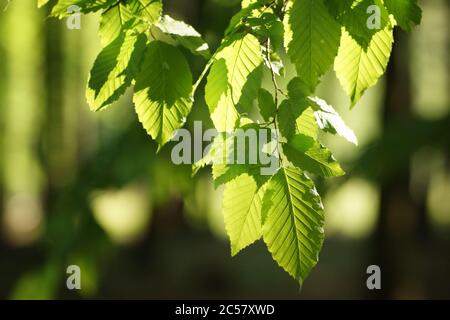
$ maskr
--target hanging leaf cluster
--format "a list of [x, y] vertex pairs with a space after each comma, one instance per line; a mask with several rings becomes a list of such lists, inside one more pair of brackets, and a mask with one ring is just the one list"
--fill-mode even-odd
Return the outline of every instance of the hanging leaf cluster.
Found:
[[[99, 32], [102, 48], [95, 61], [88, 80], [86, 95], [90, 108], [95, 111], [108, 107], [120, 98], [130, 86], [134, 88], [133, 101], [138, 118], [149, 135], [162, 147], [173, 138], [177, 130], [183, 127], [193, 107], [195, 91], [205, 82], [204, 96], [213, 124], [219, 133], [205, 157], [194, 164], [194, 172], [211, 163], [216, 186], [224, 184], [223, 213], [233, 255], [262, 238], [274, 260], [301, 284], [317, 263], [324, 238], [324, 208], [311, 176], [328, 178], [342, 176], [344, 171], [328, 149], [320, 141], [320, 131], [338, 135], [356, 145], [356, 136], [330, 104], [314, 94], [324, 74], [333, 69], [353, 107], [368, 88], [374, 86], [386, 70], [393, 44], [393, 29], [398, 26], [407, 31], [421, 21], [421, 11], [416, 0], [243, 0], [241, 9], [231, 20], [218, 49], [213, 54], [200, 34], [191, 26], [164, 13], [162, 0], [60, 0], [51, 8], [51, 15], [58, 18], [69, 17], [69, 6], [77, 5], [82, 13], [101, 12]], [[271, 176], [260, 175], [261, 164], [228, 164], [218, 160], [221, 153], [229, 151], [234, 138], [218, 138], [241, 128], [276, 129], [275, 147], [266, 152], [277, 158], [278, 167]], [[185, 52], [205, 58], [205, 70], [195, 82]], [[285, 76], [283, 67], [288, 64], [295, 66], [296, 77], [282, 80], [289, 83], [286, 90], [280, 88], [278, 81]], [[271, 79], [271, 88], [263, 87], [264, 77]], [[49, 0], [38, 0], [38, 7], [48, 4]], [[375, 19], [376, 28], [369, 27], [369, 19]]]

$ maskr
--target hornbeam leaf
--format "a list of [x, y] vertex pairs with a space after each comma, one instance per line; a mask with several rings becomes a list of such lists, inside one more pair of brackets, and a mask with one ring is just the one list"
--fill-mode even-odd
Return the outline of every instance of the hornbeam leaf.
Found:
[[51, 12], [51, 16], [61, 19], [65, 17], [69, 16], [73, 13], [68, 9], [72, 6], [76, 6], [80, 8], [80, 12], [85, 13], [95, 12], [100, 10], [105, 9], [119, 2], [119, 0], [59, 0], [53, 8]]
[[207, 83], [205, 87], [205, 99], [210, 111], [211, 118], [216, 129], [220, 132], [224, 132], [229, 131], [235, 128], [239, 118], [239, 115], [236, 109], [237, 102], [235, 103], [232, 98], [228, 83], [228, 68], [224, 59], [219, 59], [213, 63], [209, 74], [207, 78]]
[[277, 120], [279, 130], [283, 138], [289, 139], [296, 134], [304, 134], [316, 138], [318, 134], [318, 127], [314, 116], [314, 112], [304, 100], [298, 102], [288, 99], [290, 100], [285, 100], [279, 105]]
[[[215, 56], [215, 61], [212, 66], [205, 89], [205, 99], [209, 108], [212, 119], [216, 128], [220, 132], [230, 131], [235, 128], [239, 117], [236, 107], [242, 98], [249, 99], [243, 95], [244, 86], [255, 87], [248, 85], [248, 81], [257, 81], [257, 77], [249, 77], [261, 64], [263, 60], [261, 54], [259, 41], [252, 35], [247, 35], [238, 35], [227, 45], [222, 48]], [[256, 95], [257, 91], [251, 90]]]
[[335, 19], [341, 23], [342, 23], [342, 18], [351, 8], [354, 2], [354, 0], [326, 0], [324, 2], [330, 13]]
[[120, 33], [129, 29], [132, 29], [137, 32], [142, 32], [147, 29], [160, 18], [162, 10], [162, 5], [161, 0], [127, 0], [129, 1], [120, 2], [106, 9], [102, 14], [100, 21], [100, 27], [99, 31], [103, 46], [105, 46], [117, 37]]
[[314, 115], [314, 111], [311, 107], [311, 103], [307, 99], [310, 91], [305, 83], [299, 78], [293, 78], [288, 85], [288, 99], [285, 100], [280, 104], [277, 118], [278, 126], [281, 134], [285, 139], [289, 139], [296, 134], [303, 134], [317, 139], [318, 134], [318, 127]]
[[148, 25], [154, 24], [161, 18], [162, 10], [162, 0], [128, 0], [127, 5], [130, 11], [140, 20], [144, 22]]
[[148, 45], [140, 73], [136, 77], [134, 101], [139, 119], [149, 134], [159, 143], [160, 147], [169, 141], [174, 135], [176, 130], [182, 127], [192, 107], [192, 75], [188, 64], [186, 60], [179, 50], [175, 47], [159, 41], [153, 41]]
[[327, 102], [317, 97], [310, 97], [308, 98], [312, 103], [311, 105], [315, 111], [314, 114], [315, 118], [318, 125], [321, 130], [328, 132], [332, 134], [337, 134], [352, 143], [358, 145], [357, 137], [356, 136], [352, 129], [348, 127], [338, 113], [334, 109], [331, 105], [327, 104]]
[[302, 134], [298, 134], [291, 139], [288, 144], [283, 144], [283, 151], [287, 158], [293, 165], [311, 173], [317, 175], [327, 178], [343, 176], [345, 173], [342, 169], [339, 164], [333, 156], [330, 150], [329, 150], [311, 137]]
[[[343, 25], [353, 39], [366, 50], [373, 37], [380, 29], [384, 29], [390, 22], [389, 15], [381, 0], [360, 0], [349, 10], [345, 11], [342, 18]], [[377, 8], [375, 13], [367, 10], [372, 8]], [[375, 22], [379, 22], [380, 25], [376, 25]], [[379, 16], [375, 17], [379, 12]], [[374, 20], [379, 19], [379, 21]], [[372, 15], [368, 14], [372, 13]]]
[[[202, 158], [195, 162], [192, 166], [192, 176], [195, 176], [199, 170], [209, 165], [213, 164], [215, 160], [220, 156], [223, 160], [223, 155], [226, 150], [221, 146], [226, 145], [227, 137], [226, 133], [219, 133], [210, 144], [206, 148]], [[222, 150], [222, 153], [219, 151]]]
[[100, 34], [102, 45], [105, 46], [107, 45], [119, 36], [124, 29], [128, 29], [133, 23], [134, 19], [133, 14], [124, 3], [120, 2], [109, 8], [102, 13], [100, 20], [99, 34]]
[[289, 56], [296, 67], [299, 76], [307, 85], [313, 93], [320, 79], [331, 66], [338, 51], [341, 32], [341, 27], [329, 13], [322, 0], [290, 0], [287, 13], [285, 17], [285, 45]]
[[265, 39], [270, 38], [270, 43], [274, 51], [278, 50], [279, 48], [283, 46], [284, 34], [284, 27], [283, 23], [276, 14], [268, 12], [264, 12], [264, 13], [257, 15], [254, 17], [248, 17], [246, 20], [246, 25], [251, 28], [253, 34], [254, 34]]
[[257, 0], [242, 0], [241, 3], [241, 8], [244, 8], [242, 9], [246, 8], [252, 4], [256, 3], [259, 1]]
[[50, 0], [39, 0], [37, 1], [38, 3], [38, 8], [40, 8], [46, 5], [49, 1]]
[[276, 140], [276, 136], [269, 128], [261, 126], [245, 118], [247, 124], [240, 123], [240, 127], [236, 130], [232, 132], [225, 132], [219, 133], [205, 151], [203, 158], [193, 164], [192, 169], [193, 176], [202, 168], [208, 165], [212, 165], [212, 172], [215, 186], [217, 187], [230, 181], [245, 173], [252, 175], [258, 185], [262, 185], [277, 167], [272, 165], [279, 163], [278, 159], [274, 154]]
[[274, 99], [271, 93], [264, 89], [260, 89], [259, 92], [258, 100], [260, 113], [264, 120], [266, 121], [270, 121], [274, 118], [276, 111], [277, 107], [275, 104]]
[[334, 109], [334, 108], [318, 97], [313, 97], [309, 96], [309, 92], [302, 81], [298, 78], [293, 78], [288, 85], [288, 99], [283, 101], [280, 106], [277, 119], [280, 132], [284, 138], [289, 139], [296, 134], [301, 134], [312, 137], [317, 140], [317, 133], [319, 129], [332, 134], [338, 134], [353, 144], [357, 145], [357, 139], [353, 131], [345, 123], [338, 113]]
[[[214, 179], [218, 178], [225, 173], [229, 168], [228, 164], [234, 163], [236, 156], [236, 151], [235, 149], [236, 145], [234, 132], [221, 132], [216, 136], [211, 144], [207, 148], [203, 158], [193, 164], [192, 169], [193, 175], [197, 174], [198, 170], [208, 165], [213, 165], [216, 170], [213, 174]], [[239, 173], [240, 174], [246, 172], [248, 168], [243, 166]], [[237, 173], [236, 168], [238, 167], [233, 165], [233, 171]]]
[[317, 263], [324, 238], [323, 228], [324, 224], [323, 205], [312, 180], [305, 175], [300, 169], [292, 167], [286, 167], [280, 169], [268, 182], [262, 205], [263, 238], [274, 259], [278, 264], [301, 284]]
[[253, 12], [258, 10], [262, 8], [272, 0], [252, 0], [250, 1], [242, 2], [242, 9], [231, 18], [229, 25], [225, 31], [225, 35], [228, 35], [235, 31], [242, 24], [243, 20], [252, 15]]
[[255, 179], [251, 176], [247, 174], [243, 174], [226, 183], [223, 198], [223, 210], [225, 225], [231, 244], [231, 252], [233, 256], [246, 247], [262, 237], [261, 224], [261, 212], [262, 200], [264, 193], [264, 188], [257, 185]]
[[422, 17], [422, 13], [421, 9], [418, 5], [416, 0], [384, 0], [385, 5], [388, 10], [394, 17], [399, 26], [406, 31], [410, 31], [412, 28], [412, 26], [420, 24]]
[[126, 90], [131, 84], [134, 77], [138, 72], [143, 53], [145, 49], [146, 38], [144, 34], [136, 35], [129, 33], [123, 33], [100, 52], [91, 71], [86, 94], [87, 100], [92, 110], [97, 111], [109, 105], [118, 99]]
[[233, 134], [222, 132], [216, 136], [205, 156], [201, 159], [193, 164], [192, 169], [192, 174], [196, 175], [198, 171], [208, 165], [212, 165], [212, 173], [215, 187], [222, 185], [234, 179], [243, 174], [253, 170], [252, 165], [240, 164], [236, 164], [236, 138]]
[[262, 82], [264, 74], [264, 65], [261, 63], [258, 67], [251, 72], [247, 77], [247, 81], [242, 89], [241, 96], [238, 103], [240, 107], [241, 112], [246, 113], [251, 112], [254, 106], [254, 102], [258, 97], [259, 90], [262, 86]]
[[173, 37], [179, 44], [183, 46], [189, 50], [194, 54], [203, 56], [205, 59], [210, 57], [209, 47], [207, 43], [202, 39], [201, 34], [196, 31], [193, 27], [181, 21], [176, 20], [167, 15], [165, 15], [156, 25], [161, 31]]
[[345, 30], [342, 35], [340, 48], [334, 64], [334, 69], [339, 80], [342, 86], [351, 100], [351, 106], [353, 107], [367, 89], [376, 84], [385, 71], [387, 66], [392, 49], [393, 39], [392, 27], [388, 24], [384, 29], [377, 32], [373, 37], [367, 49], [362, 48]]

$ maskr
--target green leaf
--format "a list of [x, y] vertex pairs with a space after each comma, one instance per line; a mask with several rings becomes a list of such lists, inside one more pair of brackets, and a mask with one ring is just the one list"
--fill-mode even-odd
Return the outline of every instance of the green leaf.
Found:
[[242, 93], [240, 98], [238, 104], [241, 108], [238, 108], [238, 110], [245, 113], [252, 112], [254, 105], [255, 100], [258, 98], [259, 90], [262, 86], [262, 82], [264, 74], [263, 64], [260, 64], [257, 68], [252, 71], [247, 77], [247, 81], [242, 89]]
[[309, 96], [309, 91], [305, 84], [298, 78], [293, 78], [288, 85], [288, 99], [283, 101], [280, 106], [277, 119], [280, 132], [284, 138], [289, 139], [296, 134], [301, 134], [309, 136], [317, 140], [317, 133], [319, 129], [332, 134], [338, 134], [353, 144], [357, 145], [357, 139], [354, 133], [345, 123], [333, 107], [328, 104], [323, 100], [317, 97], [313, 97]]
[[[234, 178], [243, 173], [247, 172], [249, 169], [248, 165], [241, 166], [239, 165], [229, 165], [236, 162], [236, 131], [230, 132], [219, 132], [207, 149], [202, 159], [193, 164], [193, 176], [202, 168], [208, 165], [213, 165], [213, 177], [216, 182], [222, 175], [226, 174], [231, 167], [233, 172], [232, 177]], [[230, 180], [232, 180], [227, 178], [226, 181], [221, 180], [216, 183], [216, 186], [220, 185]]]
[[243, 90], [249, 80], [256, 81], [250, 74], [262, 64], [262, 60], [259, 41], [253, 35], [239, 35], [227, 45], [220, 50], [215, 56], [215, 61], [212, 66], [208, 77], [205, 89], [205, 99], [210, 111], [211, 117], [216, 128], [220, 132], [230, 131], [235, 128], [239, 117], [236, 107], [242, 98], [246, 99], [248, 97], [243, 96]]
[[329, 13], [322, 0], [291, 0], [285, 19], [285, 45], [289, 56], [296, 67], [298, 74], [307, 85], [313, 93], [320, 79], [331, 66], [338, 51], [341, 31], [341, 27]]
[[284, 27], [283, 22], [279, 19], [277, 15], [269, 12], [264, 12], [261, 16], [250, 17], [246, 19], [246, 24], [252, 29], [252, 33], [260, 37], [265, 38], [270, 38], [272, 47], [275, 51], [282, 47], [284, 38]]
[[420, 24], [422, 17], [422, 12], [420, 8], [417, 3], [417, 0], [383, 0], [388, 10], [394, 17], [399, 26], [406, 31], [410, 31], [414, 25]]
[[208, 59], [210, 56], [209, 47], [207, 43], [202, 39], [201, 34], [196, 31], [193, 27], [181, 21], [174, 20], [174, 19], [167, 15], [165, 15], [156, 25], [162, 32], [169, 35], [176, 41], [181, 45], [190, 50], [193, 54], [200, 55]]
[[299, 78], [293, 78], [288, 85], [288, 99], [283, 101], [280, 105], [279, 108], [277, 120], [280, 133], [285, 139], [289, 139], [296, 134], [302, 134], [317, 138], [318, 132], [318, 126], [315, 119], [314, 111], [311, 107], [311, 103], [307, 98], [310, 93], [310, 91], [306, 84]]
[[[254, 123], [250, 123], [241, 127], [234, 132], [222, 135], [222, 139], [215, 140], [211, 153], [214, 157], [212, 160], [212, 170], [214, 182], [216, 187], [228, 182], [242, 174], [247, 173], [252, 175], [260, 186], [269, 173], [262, 174], [263, 168], [267, 169], [271, 165], [262, 163], [262, 155], [273, 157], [273, 153], [268, 144], [272, 143], [274, 138], [271, 133], [270, 129], [262, 127]], [[266, 139], [262, 140], [264, 136], [259, 136], [262, 130], [266, 130]], [[278, 162], [278, 160], [272, 158], [271, 160]]]
[[80, 12], [85, 13], [95, 12], [100, 10], [105, 9], [119, 2], [119, 0], [59, 0], [53, 8], [51, 12], [51, 16], [59, 18], [63, 18], [71, 15], [72, 13], [67, 9], [74, 5], [80, 7]]
[[326, 178], [343, 176], [345, 173], [342, 169], [339, 164], [333, 156], [330, 150], [329, 150], [311, 137], [301, 134], [297, 134], [287, 144], [283, 144], [283, 151], [289, 161], [296, 167], [298, 167], [313, 174], [321, 176]]
[[301, 105], [297, 105], [291, 100], [285, 100], [279, 105], [277, 120], [278, 128], [283, 138], [288, 139], [297, 134], [303, 134], [314, 137], [317, 137], [318, 127], [315, 120], [314, 115], [314, 111], [305, 103]]
[[38, 0], [37, 2], [38, 8], [40, 8], [46, 5], [49, 1], [50, 0]]
[[225, 142], [227, 138], [227, 135], [224, 131], [223, 133], [219, 133], [214, 139], [211, 144], [207, 147], [206, 152], [202, 158], [194, 163], [192, 166], [192, 176], [195, 176], [198, 172], [201, 169], [207, 166], [212, 164], [218, 155], [215, 154], [219, 152], [218, 150], [223, 147], [222, 146]]
[[[258, 185], [262, 185], [275, 168], [271, 168], [272, 163], [278, 163], [278, 159], [273, 154], [273, 149], [275, 136], [270, 129], [260, 125], [247, 120], [247, 124], [241, 124], [239, 128], [232, 132], [223, 132], [218, 134], [207, 148], [207, 151], [203, 158], [192, 165], [193, 176], [202, 168], [208, 165], [212, 165], [212, 169], [214, 184], [217, 187], [230, 181], [245, 173], [252, 175]], [[260, 133], [266, 129], [265, 136]]]
[[104, 11], [101, 16], [100, 21], [99, 33], [101, 38], [102, 45], [106, 46], [119, 36], [124, 29], [128, 29], [132, 24], [134, 20], [133, 14], [131, 13], [126, 5], [122, 3], [118, 3]]
[[266, 121], [270, 121], [274, 118], [277, 106], [276, 107], [274, 99], [271, 93], [264, 89], [260, 89], [259, 92], [258, 100], [260, 113], [264, 120]]
[[342, 18], [351, 8], [354, 2], [354, 0], [326, 0], [324, 2], [330, 13], [335, 19], [341, 23], [342, 23]]
[[249, 171], [250, 166], [245, 164], [236, 164], [237, 145], [236, 140], [235, 132], [226, 132], [218, 134], [220, 135], [214, 140], [213, 146], [210, 151], [210, 155], [213, 157], [211, 163], [213, 168], [212, 172], [214, 181], [216, 187], [223, 184], [248, 171]]
[[[381, 0], [363, 0], [358, 2], [349, 10], [345, 11], [342, 18], [343, 25], [350, 35], [359, 45], [365, 49], [368, 47], [374, 35], [380, 30], [385, 28], [390, 22], [388, 13]], [[379, 28], [369, 28], [368, 23], [371, 17], [370, 12], [368, 14], [368, 8], [372, 7], [375, 6], [379, 9], [380, 17], [380, 23]]]
[[230, 181], [241, 175], [250, 171], [252, 166], [244, 164], [236, 164], [236, 138], [234, 133], [221, 132], [217, 135], [209, 147], [209, 149], [202, 159], [193, 164], [192, 168], [193, 175], [197, 174], [198, 171], [208, 165], [212, 165], [212, 173], [215, 186], [217, 187]]
[[304, 110], [296, 120], [296, 134], [302, 134], [306, 135], [315, 139], [318, 139], [318, 132], [319, 128], [317, 124], [315, 113], [313, 109], [314, 108], [309, 107], [308, 108]]
[[132, 13], [140, 20], [144, 22], [149, 26], [157, 22], [161, 18], [162, 10], [162, 0], [128, 0], [127, 5]]
[[354, 106], [368, 88], [376, 84], [385, 71], [387, 66], [392, 49], [393, 39], [392, 27], [389, 25], [384, 29], [377, 32], [373, 37], [367, 49], [363, 48], [351, 37], [347, 31], [343, 31], [339, 51], [335, 61], [334, 68], [337, 76], [342, 86], [351, 100], [351, 105]]
[[145, 55], [141, 71], [136, 78], [134, 101], [139, 119], [149, 134], [159, 143], [160, 147], [169, 141], [174, 135], [176, 130], [182, 127], [192, 107], [192, 75], [187, 61], [177, 48], [159, 41], [153, 41], [148, 46]]
[[260, 188], [253, 177], [247, 174], [243, 174], [232, 180], [226, 184], [223, 196], [223, 210], [225, 225], [231, 244], [231, 253], [233, 256], [243, 249], [262, 237], [261, 224], [261, 212], [262, 200], [264, 193], [264, 188]]
[[320, 129], [326, 132], [333, 134], [337, 134], [353, 144], [358, 145], [357, 137], [356, 136], [352, 129], [348, 127], [338, 113], [334, 109], [331, 105], [327, 104], [327, 102], [317, 97], [311, 97], [307, 98], [313, 103], [311, 105], [315, 111], [314, 114], [316, 121]]
[[252, 15], [253, 12], [258, 10], [262, 8], [272, 0], [255, 0], [255, 1], [244, 3], [246, 2], [243, 2], [242, 7], [242, 9], [231, 18], [229, 25], [225, 31], [225, 35], [228, 35], [236, 31], [241, 24], [242, 24], [245, 19]]
[[161, 0], [129, 0], [124, 2], [119, 2], [105, 10], [102, 14], [100, 21], [100, 27], [99, 31], [103, 46], [105, 46], [117, 37], [120, 33], [129, 29], [132, 29], [136, 32], [143, 32], [159, 19], [162, 11], [162, 5]]
[[250, 5], [255, 3], [259, 1], [257, 0], [242, 0], [241, 2], [241, 6], [242, 8], [246, 8], [246, 7], [250, 6]]
[[274, 259], [278, 264], [301, 284], [317, 263], [324, 237], [323, 225], [324, 227], [323, 205], [312, 181], [298, 168], [289, 167], [280, 169], [269, 181], [263, 200], [262, 210], [264, 214], [263, 219], [263, 238]]
[[88, 83], [86, 94], [87, 100], [91, 109], [96, 111], [109, 105], [118, 99], [126, 90], [131, 84], [133, 79], [138, 72], [143, 53], [145, 49], [146, 39], [145, 34], [135, 35], [130, 33], [124, 34], [123, 34], [102, 50], [98, 56], [91, 71]]
[[209, 74], [207, 78], [207, 83], [205, 87], [205, 99], [210, 111], [211, 118], [216, 129], [220, 132], [225, 132], [234, 129], [239, 118], [239, 115], [235, 107], [237, 103], [234, 102], [228, 84], [228, 68], [224, 59], [219, 59], [213, 63]]
[[305, 82], [300, 79], [302, 78], [296, 77], [291, 80], [288, 84], [288, 95], [290, 99], [298, 100], [302, 100], [306, 98], [307, 96], [311, 95], [312, 92], [308, 87]]

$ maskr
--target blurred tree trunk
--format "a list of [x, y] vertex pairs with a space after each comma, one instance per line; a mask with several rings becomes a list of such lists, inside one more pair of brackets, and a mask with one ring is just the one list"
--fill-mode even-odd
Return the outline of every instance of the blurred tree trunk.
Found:
[[[374, 255], [372, 263], [380, 266], [382, 274], [382, 290], [370, 293], [371, 297], [390, 299], [394, 298], [421, 297], [420, 279], [416, 278], [420, 264], [410, 265], [404, 265], [404, 261], [411, 261], [411, 257], [417, 257], [418, 252], [417, 241], [421, 239], [426, 239], [429, 231], [426, 207], [425, 196], [414, 201], [410, 191], [411, 183], [411, 169], [409, 163], [389, 177], [382, 177], [381, 188], [381, 200], [379, 216], [374, 239]], [[412, 116], [412, 103], [410, 65], [410, 46], [409, 35], [401, 31], [396, 30], [394, 47], [386, 78], [386, 94], [383, 113], [384, 129], [395, 126], [398, 121]], [[423, 193], [426, 195], [426, 189]]]
[[41, 12], [37, 10], [35, 1], [15, 1], [10, 3], [8, 9], [2, 13], [2, 37], [5, 53], [5, 73], [2, 77], [3, 87], [5, 94], [3, 116], [4, 126], [2, 131], [4, 152], [3, 167], [3, 179], [5, 195], [3, 223], [6, 233], [13, 242], [19, 244], [26, 244], [35, 239], [42, 219], [41, 194], [44, 183], [39, 156], [39, 145], [43, 115], [42, 110], [43, 94], [44, 90], [43, 86], [42, 67], [43, 52], [41, 32], [44, 21]]
[[54, 196], [54, 192], [58, 179], [62, 179], [64, 174], [60, 168], [60, 152], [62, 140], [61, 135], [64, 125], [62, 118], [63, 94], [63, 68], [64, 58], [62, 50], [62, 39], [61, 34], [62, 32], [61, 21], [54, 19], [49, 19], [45, 26], [46, 44], [46, 74], [45, 83], [47, 96], [46, 97], [46, 113], [45, 130], [46, 134], [44, 138], [46, 165], [46, 169], [48, 176], [49, 188], [47, 198], [49, 202]]

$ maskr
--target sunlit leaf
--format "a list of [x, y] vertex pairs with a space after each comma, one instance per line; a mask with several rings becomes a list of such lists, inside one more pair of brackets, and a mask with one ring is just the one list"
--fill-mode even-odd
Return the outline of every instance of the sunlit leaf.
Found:
[[301, 284], [311, 271], [313, 267], [317, 264], [324, 237], [324, 227], [323, 205], [312, 181], [299, 169], [291, 167], [281, 169], [269, 180], [263, 200], [262, 210], [264, 214], [263, 219], [263, 238], [275, 261], [287, 272]]
[[91, 71], [86, 94], [87, 100], [92, 110], [96, 111], [109, 105], [118, 99], [126, 90], [131, 84], [134, 77], [138, 73], [146, 42], [146, 38], [143, 34], [136, 36], [130, 33], [123, 33], [100, 52]]
[[356, 104], [367, 89], [376, 84], [385, 71], [387, 66], [392, 49], [393, 39], [393, 34], [391, 26], [389, 24], [385, 29], [378, 31], [373, 37], [367, 49], [363, 48], [351, 37], [347, 31], [343, 32], [339, 52], [336, 58], [334, 66], [337, 76], [342, 86], [350, 98], [352, 106]]
[[148, 45], [142, 66], [141, 71], [136, 78], [134, 101], [139, 119], [149, 134], [159, 143], [160, 147], [169, 141], [174, 135], [176, 130], [182, 127], [192, 107], [192, 77], [190, 69], [186, 60], [177, 48], [159, 41], [153, 41]]

